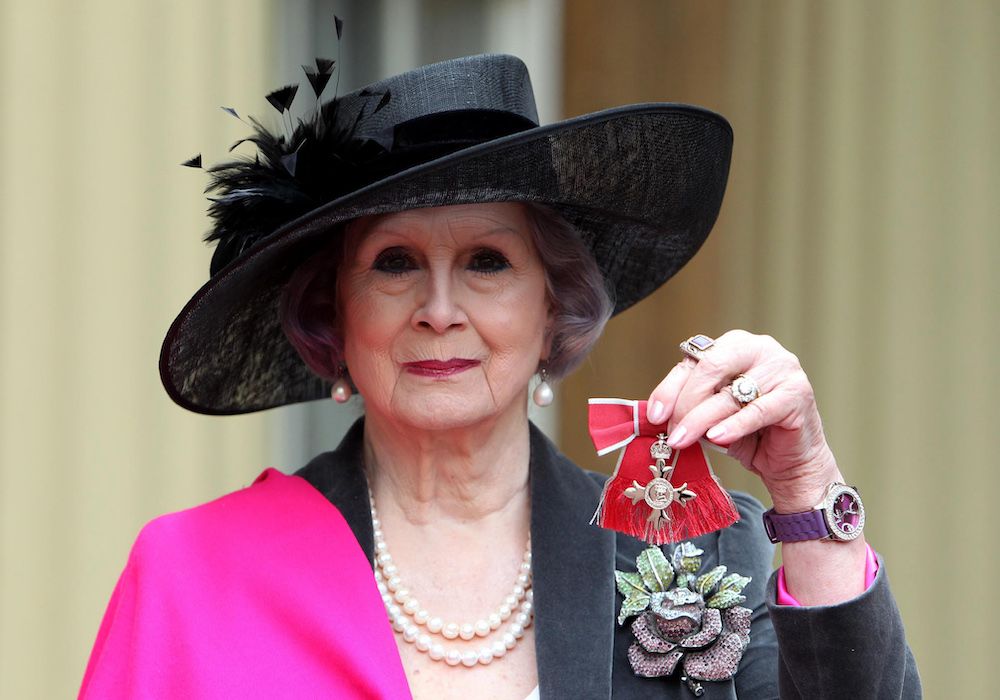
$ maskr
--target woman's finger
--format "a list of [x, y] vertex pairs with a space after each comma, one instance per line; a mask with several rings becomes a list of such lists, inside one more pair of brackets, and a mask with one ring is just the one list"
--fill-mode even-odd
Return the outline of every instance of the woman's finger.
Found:
[[672, 415], [679, 392], [697, 364], [691, 357], [686, 357], [676, 364], [650, 395], [647, 404], [647, 420], [654, 424], [662, 424]]
[[715, 345], [704, 353], [682, 387], [676, 401], [673, 413], [682, 419], [690, 411], [714, 394], [718, 392], [736, 376], [753, 368], [759, 349], [759, 337], [743, 331], [729, 331], [716, 340]]
[[741, 406], [726, 388], [706, 399], [686, 413], [682, 418], [671, 430], [668, 437], [668, 444], [672, 447], [684, 448], [692, 444], [704, 435], [707, 430], [738, 411]]
[[783, 423], [796, 409], [795, 403], [785, 392], [778, 388], [746, 404], [738, 411], [718, 423], [707, 430], [705, 437], [715, 443], [728, 446], [738, 440], [772, 425]]

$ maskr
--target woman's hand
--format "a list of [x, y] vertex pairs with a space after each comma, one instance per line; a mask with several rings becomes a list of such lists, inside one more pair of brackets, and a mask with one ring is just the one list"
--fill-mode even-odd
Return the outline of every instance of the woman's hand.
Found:
[[[843, 480], [825, 438], [812, 387], [797, 358], [771, 337], [733, 329], [715, 340], [715, 345], [702, 353], [702, 359], [685, 358], [674, 367], [650, 395], [646, 412], [652, 423], [668, 422], [669, 445], [683, 449], [704, 436], [713, 443], [727, 448], [729, 453], [762, 479], [778, 512], [798, 512], [810, 509], [821, 500], [829, 482]], [[741, 407], [729, 390], [728, 385], [740, 373], [751, 378], [759, 385], [760, 397]]]
[[[809, 510], [822, 500], [829, 483], [844, 480], [826, 441], [811, 385], [794, 354], [790, 353], [772, 338], [733, 329], [716, 340], [714, 346], [703, 352], [699, 361], [687, 357], [675, 366], [651, 394], [646, 413], [653, 424], [668, 421], [668, 444], [683, 449], [704, 436], [712, 442], [728, 448], [728, 452], [763, 480], [778, 513], [794, 513]], [[830, 605], [854, 598], [865, 590], [864, 565], [867, 547], [863, 536], [849, 542], [837, 543], [821, 540], [783, 543], [781, 550], [787, 588], [803, 605]], [[758, 384], [761, 396], [742, 407], [727, 389], [731, 381], [742, 373]]]

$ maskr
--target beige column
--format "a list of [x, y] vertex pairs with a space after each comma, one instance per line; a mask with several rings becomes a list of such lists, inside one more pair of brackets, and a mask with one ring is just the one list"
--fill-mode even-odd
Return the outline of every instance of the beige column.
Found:
[[139, 527], [157, 514], [185, 507], [248, 483], [260, 468], [267, 435], [262, 417], [215, 419], [196, 416], [174, 406], [159, 387], [157, 361], [160, 341], [174, 314], [207, 277], [210, 250], [198, 242], [205, 229], [204, 173], [177, 165], [200, 150], [209, 164], [225, 156], [225, 147], [247, 130], [217, 107], [260, 97], [254, 104], [234, 104], [264, 113], [270, 74], [268, 4], [261, 2], [140, 2], [41, 0], [5, 0], [0, 11], [0, 389], [0, 698], [74, 697], [106, 602]]

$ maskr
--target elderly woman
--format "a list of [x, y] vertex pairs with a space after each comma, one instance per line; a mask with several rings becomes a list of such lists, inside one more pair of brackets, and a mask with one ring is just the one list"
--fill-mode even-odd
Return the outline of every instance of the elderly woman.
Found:
[[[421, 698], [917, 697], [921, 688], [883, 568], [864, 541], [860, 496], [848, 487], [824, 436], [809, 381], [794, 356], [772, 338], [732, 330], [714, 340], [696, 335], [632, 421], [662, 435], [646, 442], [661, 491], [604, 495], [605, 506], [649, 516], [657, 543], [708, 495], [671, 477], [680, 454], [701, 455], [701, 439], [727, 450], [761, 478], [774, 503], [769, 512], [745, 494], [725, 496], [738, 523], [662, 549], [588, 522], [602, 499], [603, 478], [581, 471], [527, 420], [528, 385], [540, 374], [534, 400], [550, 403], [553, 383], [582, 361], [609, 317], [654, 291], [694, 254], [716, 219], [728, 170], [732, 131], [722, 117], [680, 105], [634, 105], [539, 127], [526, 69], [512, 56], [477, 56], [426, 66], [331, 101], [288, 134], [255, 133], [258, 157], [213, 169], [216, 251], [210, 280], [187, 305], [166, 336], [161, 366], [165, 387], [179, 405], [210, 415], [248, 412], [332, 395], [339, 402], [363, 396], [365, 413], [334, 452], [321, 455], [290, 477], [269, 469], [252, 486], [211, 503], [154, 520], [140, 534], [101, 627], [80, 695], [84, 697], [413, 697]], [[332, 66], [319, 61], [310, 81], [318, 95]], [[771, 577], [772, 543], [781, 540], [783, 569]], [[286, 89], [268, 97], [284, 113], [294, 92]]]

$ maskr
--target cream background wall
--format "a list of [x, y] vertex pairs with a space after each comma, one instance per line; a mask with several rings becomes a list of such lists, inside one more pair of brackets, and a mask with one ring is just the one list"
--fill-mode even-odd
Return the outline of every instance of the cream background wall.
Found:
[[175, 408], [158, 385], [157, 362], [159, 342], [175, 312], [207, 276], [208, 251], [197, 241], [205, 226], [202, 173], [176, 166], [202, 149], [207, 159], [219, 158], [243, 127], [217, 109], [237, 96], [262, 96], [271, 85], [266, 3], [241, 0], [221, 2], [4, 1], [0, 11], [0, 431], [0, 698], [53, 698], [74, 696], [104, 607], [139, 526], [155, 514], [177, 509], [247, 483], [268, 442], [267, 420], [257, 416], [210, 422]]

